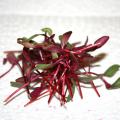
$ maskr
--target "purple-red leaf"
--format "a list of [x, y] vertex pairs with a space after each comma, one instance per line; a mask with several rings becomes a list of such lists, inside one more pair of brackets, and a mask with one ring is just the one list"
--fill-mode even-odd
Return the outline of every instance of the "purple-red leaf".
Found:
[[20, 77], [16, 79], [16, 82], [24, 84], [22, 83], [25, 83], [24, 78], [25, 77]]
[[36, 99], [40, 94], [42, 91], [42, 87], [36, 87], [31, 93], [30, 95], [32, 100]]
[[98, 48], [102, 47], [108, 40], [109, 38], [109, 36], [104, 36], [102, 37], [97, 40], [96, 40], [94, 44], [97, 45]]
[[69, 32], [64, 33], [61, 38], [61, 46], [63, 50], [64, 47], [67, 43], [72, 33], [72, 31], [67, 31]]
[[18, 61], [14, 54], [13, 53], [9, 53], [8, 55], [7, 53], [7, 60], [8, 60], [10, 64], [14, 65], [17, 64], [17, 60]]

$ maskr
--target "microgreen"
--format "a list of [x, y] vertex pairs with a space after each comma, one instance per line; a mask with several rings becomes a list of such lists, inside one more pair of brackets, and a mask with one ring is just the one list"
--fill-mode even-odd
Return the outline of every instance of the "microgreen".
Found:
[[117, 71], [118, 73], [120, 66], [120, 65], [116, 64], [114, 65], [113, 65], [106, 70], [104, 74], [105, 76], [110, 77], [114, 76]]
[[112, 84], [110, 89], [115, 89], [120, 88], [120, 77]]
[[45, 28], [41, 29], [41, 30], [50, 36], [52, 35], [52, 29], [50, 28]]
[[[61, 106], [68, 102], [73, 101], [74, 93], [75, 93], [75, 89], [77, 89], [81, 99], [83, 98], [82, 87], [86, 87], [86, 89], [89, 84], [100, 98], [100, 95], [98, 91], [98, 87], [100, 87], [100, 85], [95, 85], [94, 80], [96, 80], [100, 79], [104, 84], [107, 89], [115, 89], [120, 88], [120, 78], [119, 78], [112, 84], [108, 83], [105, 79], [107, 78], [105, 77], [112, 77], [119, 71], [120, 65], [116, 64], [109, 67], [105, 72], [101, 73], [100, 74], [92, 71], [92, 67], [100, 67], [94, 63], [101, 61], [100, 60], [105, 58], [105, 54], [100, 54], [96, 56], [91, 55], [90, 53], [96, 50], [101, 47], [108, 41], [109, 37], [105, 36], [101, 37], [94, 42], [94, 44], [89, 44], [88, 41], [88, 37], [83, 45], [79, 45], [80, 42], [72, 43], [70, 43], [69, 39], [73, 31], [69, 31], [59, 36], [60, 41], [58, 44], [55, 40], [54, 35], [52, 29], [48, 28], [43, 28], [42, 30], [42, 34], [37, 34], [33, 35], [30, 37], [26, 37], [18, 38], [16, 42], [24, 47], [21, 51], [5, 51], [6, 57], [3, 61], [4, 66], [8, 61], [11, 65], [11, 67], [3, 74], [0, 77], [1, 78], [4, 76], [14, 68], [14, 66], [18, 66], [22, 75], [14, 81], [10, 82], [10, 83], [12, 87], [16, 87], [19, 89], [17, 89], [6, 98], [5, 101], [7, 103], [12, 100], [17, 93], [22, 89], [24, 89], [27, 93], [29, 100], [27, 104], [24, 106], [26, 106], [35, 101], [45, 96], [49, 96], [48, 101], [49, 104], [53, 98], [56, 97], [60, 102]], [[39, 39], [41, 40], [37, 42], [36, 43], [35, 38], [40, 36], [44, 39]]]
[[[71, 101], [73, 96], [71, 96], [69, 92], [69, 95], [67, 97], [67, 101], [65, 102], [70, 102], [70, 99]], [[74, 95], [75, 91], [75, 83], [74, 81], [72, 88], [72, 92]]]

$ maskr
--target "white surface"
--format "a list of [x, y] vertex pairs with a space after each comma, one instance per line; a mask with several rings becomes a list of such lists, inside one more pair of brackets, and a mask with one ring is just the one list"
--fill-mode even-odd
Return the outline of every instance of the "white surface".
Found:
[[[86, 35], [89, 35], [90, 42], [94, 42], [95, 40], [103, 35], [109, 35], [110, 39], [108, 43], [102, 48], [95, 52], [95, 54], [102, 52], [108, 53], [108, 57], [101, 62], [101, 67], [96, 70], [99, 72], [103, 72], [106, 68], [115, 63], [119, 63], [120, 55], [120, 48], [119, 50], [120, 42], [120, 17], [100, 18], [102, 17], [48, 17], [34, 16], [6, 15], [1, 15], [0, 18], [0, 60], [1, 62], [4, 55], [1, 53], [6, 50], [21, 49], [22, 47], [16, 43], [16, 38], [26, 36], [30, 36], [31, 34], [38, 33], [42, 27], [49, 26], [58, 34], [56, 36], [68, 30], [72, 30], [73, 34], [70, 40], [73, 41], [80, 41], [84, 42]], [[57, 120], [55, 119], [64, 120], [119, 120], [120, 108], [120, 98], [119, 94], [120, 90], [116, 90], [110, 91], [106, 90], [103, 85], [99, 90], [102, 98], [98, 98], [93, 89], [83, 89], [84, 98], [85, 99], [81, 100], [76, 90], [75, 98], [73, 102], [66, 104], [66, 108], [60, 106], [58, 100], [57, 102], [54, 98], [50, 105], [47, 104], [47, 98], [44, 98], [36, 102], [25, 108], [23, 106], [28, 100], [25, 93], [15, 99], [11, 103], [6, 106], [3, 105], [3, 101], [11, 92], [15, 90], [10, 86], [9, 82], [12, 81], [19, 76], [19, 72], [17, 68], [16, 68], [0, 81], [0, 120], [27, 120], [25, 119], [34, 120]], [[1, 73], [7, 69], [9, 65], [3, 67], [0, 61], [0, 73]], [[109, 80], [110, 83], [114, 82], [119, 74], [118, 72], [117, 76]]]
[[[43, 0], [0, 0], [0, 74], [7, 70], [10, 65], [4, 66], [2, 64], [2, 60], [4, 56], [3, 51], [8, 50], [12, 50], [21, 49], [22, 47], [15, 42], [18, 37], [29, 36], [35, 33], [39, 33], [40, 29], [47, 26], [52, 28], [56, 34], [56, 40], [58, 35], [70, 30], [74, 31], [70, 39], [71, 42], [78, 41], [82, 41], [82, 44], [88, 35], [89, 37], [89, 42], [94, 42], [95, 40], [103, 35], [109, 35], [110, 39], [108, 43], [102, 48], [96, 51], [95, 54], [103, 52], [106, 52], [108, 55], [104, 61], [100, 61], [101, 67], [96, 69], [97, 72], [101, 73], [108, 67], [113, 64], [118, 63], [119, 65], [120, 53], [120, 18], [120, 14], [119, 10], [120, 6], [120, 0]], [[5, 107], [3, 104], [3, 100], [15, 89], [10, 86], [10, 81], [14, 81], [20, 74], [17, 68], [16, 68], [7, 75], [7, 76], [0, 80], [0, 120], [62, 120], [120, 120], [119, 113], [120, 115], [120, 90], [107, 91], [103, 86], [98, 89], [102, 97], [98, 98], [93, 89], [83, 89], [84, 100], [81, 100], [76, 90], [74, 101], [66, 104], [66, 108], [60, 106], [58, 101], [54, 98], [49, 106], [47, 103], [47, 97], [40, 100], [36, 102], [25, 108], [23, 106], [28, 100], [26, 94], [22, 94]], [[111, 84], [115, 81], [120, 74], [120, 72], [113, 78], [108, 80]]]
[[51, 15], [58, 16], [120, 16], [119, 7], [120, 9], [120, 0], [0, 0], [0, 14], [18, 14], [40, 15], [47, 16]]

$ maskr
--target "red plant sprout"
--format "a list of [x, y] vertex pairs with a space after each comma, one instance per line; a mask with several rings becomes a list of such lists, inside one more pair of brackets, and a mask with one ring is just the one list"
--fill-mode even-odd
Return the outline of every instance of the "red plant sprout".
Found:
[[[110, 84], [104, 79], [104, 75], [106, 77], [112, 77], [118, 70], [120, 66], [120, 65], [113, 65], [102, 74], [98, 74], [93, 72], [91, 72], [91, 68], [94, 67], [94, 63], [98, 61], [103, 57], [104, 59], [104, 54], [103, 54], [96, 56], [92, 56], [90, 53], [101, 47], [107, 42], [109, 38], [108, 36], [104, 36], [95, 41], [94, 44], [88, 44], [88, 36], [84, 45], [80, 45], [78, 46], [79, 43], [69, 43], [68, 41], [73, 31], [69, 31], [60, 36], [59, 35], [60, 43], [55, 42], [54, 38], [55, 34], [53, 34], [51, 29], [49, 28], [44, 28], [41, 30], [45, 33], [41, 34], [36, 34], [28, 38], [25, 37], [16, 39], [18, 40], [16, 41], [23, 46], [23, 50], [19, 51], [5, 51], [6, 57], [3, 61], [3, 64], [6, 64], [8, 61], [11, 65], [11, 66], [9, 70], [0, 76], [1, 79], [4, 76], [14, 68], [14, 66], [18, 66], [21, 72], [21, 77], [16, 79], [15, 82], [11, 82], [11, 86], [19, 88], [15, 91], [5, 99], [6, 104], [10, 102], [21, 89], [25, 89], [27, 93], [29, 100], [29, 102], [24, 106], [26, 106], [35, 101], [45, 96], [49, 96], [48, 101], [49, 104], [54, 96], [55, 97], [59, 100], [61, 105], [63, 105], [71, 100], [73, 100], [75, 88], [76, 87], [78, 91], [81, 98], [82, 99], [83, 98], [82, 87], [87, 84], [90, 84], [91, 86], [99, 97], [100, 97], [100, 95], [97, 89], [98, 85], [97, 87], [94, 83], [94, 80], [99, 79], [101, 79], [105, 85], [107, 89], [118, 88], [120, 87], [120, 79], [118, 79], [114, 84]], [[34, 38], [39, 36], [43, 36], [43, 42], [35, 42]]]

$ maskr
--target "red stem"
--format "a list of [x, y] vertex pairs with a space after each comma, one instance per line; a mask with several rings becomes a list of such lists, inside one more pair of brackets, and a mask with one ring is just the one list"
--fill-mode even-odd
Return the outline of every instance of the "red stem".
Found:
[[4, 77], [5, 75], [11, 71], [14, 66], [13, 64], [8, 70], [9, 71], [7, 71], [1, 75], [0, 74], [0, 78]]
[[99, 97], [100, 97], [100, 95], [95, 85], [94, 84], [93, 80], [90, 80], [90, 82], [93, 88]]
[[[16, 90], [3, 101], [6, 102], [14, 95], [18, 92], [23, 88], [25, 88], [28, 84], [29, 86], [29, 82], [28, 82], [22, 86], [18, 89]], [[39, 75], [35, 77], [36, 78], [31, 79], [31, 82], [35, 81], [36, 79], [40, 77]]]

